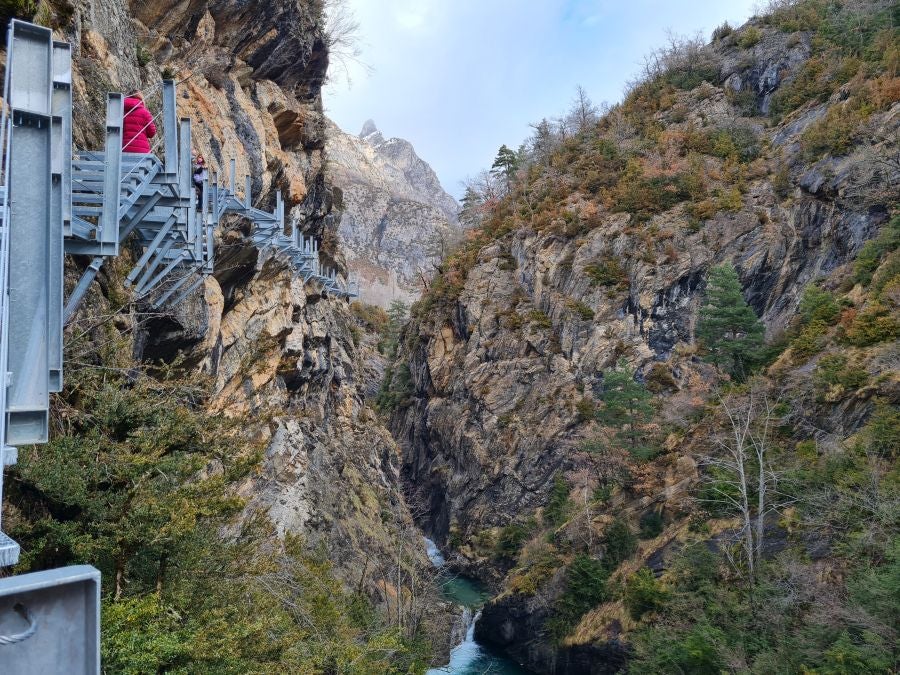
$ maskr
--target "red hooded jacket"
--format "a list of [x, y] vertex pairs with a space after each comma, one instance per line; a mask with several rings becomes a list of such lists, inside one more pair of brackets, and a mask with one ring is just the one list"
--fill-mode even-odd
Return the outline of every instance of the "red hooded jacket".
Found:
[[157, 130], [152, 117], [141, 99], [134, 97], [125, 98], [124, 108], [125, 114], [123, 128], [123, 152], [147, 154], [151, 152], [150, 139], [156, 135]]

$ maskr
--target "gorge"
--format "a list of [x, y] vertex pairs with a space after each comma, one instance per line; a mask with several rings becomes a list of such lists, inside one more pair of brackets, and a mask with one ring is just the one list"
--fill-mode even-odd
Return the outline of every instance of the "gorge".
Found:
[[[248, 224], [235, 216], [216, 233], [216, 269], [183, 305], [161, 312], [134, 298], [123, 279], [134, 248], [105, 266], [66, 333], [67, 388], [53, 400], [51, 443], [21, 450], [4, 494], [3, 524], [24, 549], [16, 573], [84, 563], [102, 570], [104, 672], [119, 673], [674, 673], [889, 673], [897, 671], [900, 352], [900, 12], [893, 2], [778, 1], [741, 27], [720, 26], [709, 40], [678, 40], [656, 53], [619, 103], [601, 109], [585, 99], [560, 117], [541, 122], [518, 151], [505, 147], [458, 204], [407, 140], [385, 139], [372, 121], [356, 136], [341, 131], [326, 115], [321, 96], [335, 39], [321, 0], [43, 0], [13, 4], [9, 14], [41, 23], [74, 46], [75, 145], [101, 148], [105, 92], [143, 88], [153, 111], [162, 78], [179, 81], [179, 114], [194, 121], [194, 149], [218, 173], [233, 159], [267, 209], [283, 193], [291, 224], [320, 242], [323, 263], [363, 279], [363, 301], [349, 302], [302, 278], [277, 252], [255, 248]], [[67, 291], [90, 261], [73, 255], [66, 260]]]

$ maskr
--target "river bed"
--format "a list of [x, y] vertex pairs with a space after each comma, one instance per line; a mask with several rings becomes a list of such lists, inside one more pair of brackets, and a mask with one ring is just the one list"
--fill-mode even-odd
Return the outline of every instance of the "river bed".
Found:
[[[491, 595], [474, 580], [448, 573], [439, 581], [444, 598], [463, 607], [466, 629], [464, 641], [451, 650], [450, 662], [446, 666], [429, 670], [427, 675], [479, 675], [489, 673], [493, 675], [528, 675], [526, 671], [504, 656], [475, 641], [474, 636], [475, 625], [480, 617], [480, 611]], [[432, 541], [425, 539], [429, 557], [436, 567], [442, 568], [446, 562]]]

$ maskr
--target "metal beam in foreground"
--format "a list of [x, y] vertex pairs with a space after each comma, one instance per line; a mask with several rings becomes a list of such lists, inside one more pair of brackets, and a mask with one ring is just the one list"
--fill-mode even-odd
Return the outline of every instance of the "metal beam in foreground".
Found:
[[75, 566], [61, 569], [46, 571], [0, 579], [0, 672], [27, 675], [97, 675], [100, 671], [100, 572], [91, 566]]
[[49, 375], [51, 392], [62, 392], [63, 382], [64, 235], [71, 232], [72, 208], [71, 174], [72, 170], [72, 81], [71, 46], [64, 42], [53, 42], [53, 87], [51, 103], [52, 113], [52, 200], [51, 204], [49, 302]]
[[7, 364], [1, 364], [9, 374], [6, 407], [7, 423], [5, 444], [12, 446], [47, 442], [49, 435], [49, 396], [50, 390], [49, 328], [51, 269], [51, 207], [51, 148], [52, 140], [51, 93], [53, 77], [52, 58], [52, 32], [48, 29], [16, 21], [11, 26], [9, 65], [10, 79], [9, 86], [11, 118], [7, 181], [9, 206], [9, 272], [8, 321], [4, 327], [8, 344]]

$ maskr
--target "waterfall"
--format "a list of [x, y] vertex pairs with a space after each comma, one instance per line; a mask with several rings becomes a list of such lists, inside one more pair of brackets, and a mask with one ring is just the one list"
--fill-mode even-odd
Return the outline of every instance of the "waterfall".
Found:
[[474, 635], [475, 626], [481, 615], [481, 610], [474, 612], [466, 607], [463, 616], [466, 627], [464, 641], [452, 649], [449, 662], [446, 666], [428, 670], [426, 675], [453, 675], [467, 673], [483, 656], [482, 648], [475, 642]]
[[426, 546], [426, 552], [432, 564], [435, 568], [441, 568], [445, 566], [446, 560], [437, 546], [431, 539], [425, 537], [424, 539]]
[[[481, 609], [485, 596], [483, 592], [472, 580], [447, 574], [443, 574], [442, 590], [444, 597], [463, 608], [460, 619], [453, 631], [454, 638], [463, 640], [451, 650], [449, 663], [442, 667], [428, 670], [426, 675], [465, 675], [488, 672], [497, 673], [497, 675], [516, 675], [523, 672], [505, 659], [493, 655], [475, 641], [475, 627], [481, 616]], [[425, 537], [427, 554], [433, 565], [439, 569], [446, 567], [446, 560], [434, 542]]]

